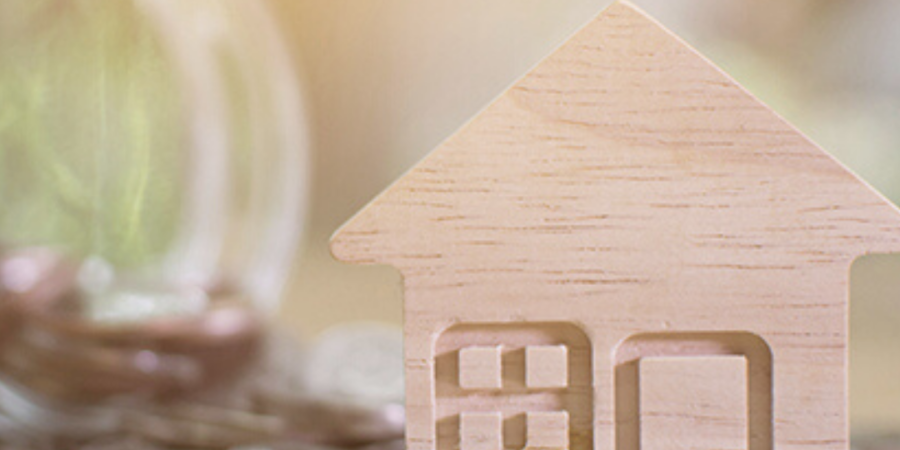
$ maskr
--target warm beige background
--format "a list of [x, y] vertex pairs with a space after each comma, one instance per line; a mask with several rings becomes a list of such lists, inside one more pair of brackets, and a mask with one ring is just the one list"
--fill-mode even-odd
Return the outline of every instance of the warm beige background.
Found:
[[[298, 262], [281, 317], [302, 335], [310, 336], [333, 324], [353, 320], [401, 321], [400, 278], [389, 268], [343, 266], [329, 259], [327, 237], [346, 219], [467, 120], [610, 1], [597, 0], [269, 0], [277, 12], [299, 63], [311, 114], [314, 146], [314, 201], [306, 249]], [[841, 0], [637, 0], [639, 4], [702, 51], [895, 201], [900, 199], [900, 51], [899, 2], [888, 0], [845, 1]], [[876, 258], [859, 263], [854, 280], [853, 339], [853, 413], [855, 430], [900, 428], [900, 332], [900, 258]]]

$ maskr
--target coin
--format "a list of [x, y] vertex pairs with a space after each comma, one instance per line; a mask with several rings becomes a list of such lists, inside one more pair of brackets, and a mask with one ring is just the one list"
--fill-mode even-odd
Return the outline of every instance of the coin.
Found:
[[36, 439], [40, 438], [39, 434], [32, 431], [25, 430], [22, 425], [13, 419], [4, 415], [0, 415], [0, 444], [0, 448], [5, 449], [12, 445], [23, 446], [33, 442]]
[[346, 450], [339, 447], [334, 447], [294, 440], [290, 440], [286, 441], [281, 441], [255, 444], [243, 446], [233, 447], [228, 450]]
[[175, 316], [182, 317], [199, 316], [207, 307], [209, 300], [205, 292], [197, 288], [184, 287], [180, 288], [161, 286], [134, 286], [120, 285], [86, 297], [86, 315], [89, 320], [99, 323], [115, 325], [133, 323], [137, 323], [151, 319], [169, 318]]
[[[73, 282], [57, 283], [58, 273], [38, 268], [33, 270], [17, 269], [11, 272], [34, 272], [48, 277], [34, 282], [10, 282], [2, 301], [24, 324], [1, 338], [4, 352], [0, 366], [21, 382], [46, 394], [69, 400], [98, 400], [125, 395], [166, 395], [204, 388], [226, 381], [256, 357], [263, 322], [248, 301], [233, 295], [213, 299], [202, 314], [150, 318], [138, 323], [100, 324], [83, 316], [79, 303], [83, 303], [83, 296], [72, 288]], [[30, 267], [30, 258], [14, 257], [4, 263], [20, 259], [15, 265]], [[30, 276], [20, 276], [27, 281]]]
[[[147, 350], [105, 347], [94, 344], [89, 341], [73, 339], [64, 335], [56, 335], [35, 327], [27, 327], [12, 341], [0, 363], [4, 370], [19, 381], [47, 394], [67, 400], [83, 400], [87, 401], [117, 396], [126, 393], [153, 392], [195, 384], [200, 375], [198, 364], [186, 356], [159, 354]], [[49, 392], [34, 385], [41, 379], [49, 380], [66, 388], [61, 391]]]
[[50, 297], [54, 294], [58, 294], [74, 285], [77, 269], [76, 265], [61, 253], [48, 248], [36, 247], [5, 251], [0, 258], [0, 291], [22, 295], [35, 294], [38, 290], [42, 294]]
[[13, 381], [3, 378], [0, 381], [0, 411], [10, 424], [14, 424], [21, 435], [38, 438], [59, 437], [78, 439], [93, 437], [118, 430], [119, 418], [115, 412], [107, 409], [58, 403], [42, 398], [37, 393], [29, 392]]
[[343, 450], [339, 448], [326, 446], [299, 441], [277, 441], [279, 442], [262, 443], [243, 446], [233, 447], [228, 450]]
[[336, 326], [322, 334], [312, 348], [306, 371], [310, 391], [380, 403], [393, 403], [402, 404], [404, 400], [404, 372], [403, 337], [401, 328], [373, 323], [358, 323]]
[[356, 450], [406, 450], [406, 444], [405, 439], [397, 439], [395, 440], [380, 442], [357, 448]]
[[232, 446], [267, 440], [277, 439], [284, 434], [284, 423], [281, 418], [243, 411], [209, 407], [184, 403], [178, 403], [141, 410], [137, 409], [123, 412], [124, 420], [123, 429], [146, 440], [175, 447], [227, 448]]
[[283, 418], [290, 433], [321, 443], [333, 445], [356, 446], [381, 441], [396, 439], [403, 436], [405, 424], [405, 408], [399, 404], [377, 404], [349, 398], [278, 391], [271, 389], [260, 389], [257, 393], [258, 410]]
[[141, 438], [128, 435], [105, 437], [100, 439], [94, 440], [80, 446], [78, 450], [166, 450], [166, 448], [149, 442]]
[[267, 331], [263, 355], [257, 366], [228, 390], [220, 390], [214, 395], [203, 395], [199, 401], [220, 405], [230, 405], [281, 418], [285, 421], [287, 434], [292, 441], [314, 441], [320, 444], [339, 445], [361, 445], [402, 436], [405, 422], [404, 409], [401, 404], [384, 402], [324, 393], [312, 390], [305, 379], [309, 361], [300, 342], [288, 332], [273, 326]]

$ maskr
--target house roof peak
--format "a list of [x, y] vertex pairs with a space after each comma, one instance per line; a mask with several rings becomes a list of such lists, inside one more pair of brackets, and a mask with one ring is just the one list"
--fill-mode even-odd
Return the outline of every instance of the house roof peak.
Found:
[[613, 241], [635, 247], [702, 245], [706, 242], [776, 248], [781, 245], [802, 245], [851, 254], [875, 251], [900, 251], [900, 211], [675, 35], [628, 2], [614, 3], [357, 215], [334, 236], [332, 250], [340, 260], [415, 266], [414, 258], [449, 258], [453, 255], [483, 260], [508, 250], [501, 243], [512, 240], [520, 243], [506, 258], [529, 259], [518, 247], [552, 251], [573, 246], [608, 248]]

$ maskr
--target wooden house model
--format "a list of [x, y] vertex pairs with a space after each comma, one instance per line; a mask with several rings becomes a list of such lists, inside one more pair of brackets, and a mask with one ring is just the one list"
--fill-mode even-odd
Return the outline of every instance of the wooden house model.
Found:
[[351, 263], [385, 264], [398, 268], [404, 279], [408, 442], [409, 450], [593, 449], [598, 450], [790, 450], [847, 449], [848, 290], [850, 266], [861, 254], [900, 252], [900, 211], [685, 43], [630, 4], [616, 2], [347, 223], [332, 240], [335, 257]]

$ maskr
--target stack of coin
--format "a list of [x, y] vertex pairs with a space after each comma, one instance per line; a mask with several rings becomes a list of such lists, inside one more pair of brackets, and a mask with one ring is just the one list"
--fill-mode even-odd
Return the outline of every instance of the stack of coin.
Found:
[[[295, 449], [312, 450], [338, 450], [348, 448], [374, 450], [401, 450], [405, 417], [402, 402], [377, 402], [370, 398], [349, 397], [326, 390], [312, 391], [308, 382], [310, 366], [299, 355], [304, 353], [300, 345], [285, 332], [271, 327], [267, 332], [264, 346], [257, 364], [242, 377], [228, 385], [170, 401], [149, 403], [137, 408], [121, 408], [118, 415], [124, 420], [118, 432], [118, 439], [140, 442], [144, 446], [154, 445], [161, 449], [178, 448], [265, 450]], [[349, 340], [350, 328], [331, 335], [335, 339]], [[335, 359], [330, 362], [331, 366], [352, 365], [353, 361]], [[310, 353], [319, 353], [318, 349], [330, 346], [328, 339], [314, 346]], [[378, 338], [373, 334], [357, 333], [356, 338]]]
[[[27, 250], [8, 254], [0, 262], [0, 283], [3, 287], [3, 305], [7, 320], [17, 324], [4, 334], [0, 366], [3, 373], [29, 388], [53, 399], [62, 401], [93, 402], [126, 396], [151, 397], [173, 395], [213, 384], [251, 361], [262, 332], [261, 322], [249, 303], [233, 295], [222, 295], [210, 299], [208, 306], [201, 314], [150, 318], [146, 320], [123, 323], [104, 323], [86, 318], [84, 313], [89, 299], [77, 282], [78, 266], [59, 256], [55, 257], [46, 250]], [[182, 288], [187, 291], [197, 288]]]
[[144, 283], [111, 282], [96, 261], [77, 263], [48, 248], [7, 251], [0, 258], [0, 449], [223, 449], [330, 449], [366, 447], [370, 450], [394, 450], [403, 447], [402, 342], [399, 330], [372, 326], [344, 327], [325, 334], [310, 350], [284, 332], [264, 325], [251, 306], [224, 283], [212, 288], [162, 286]]

